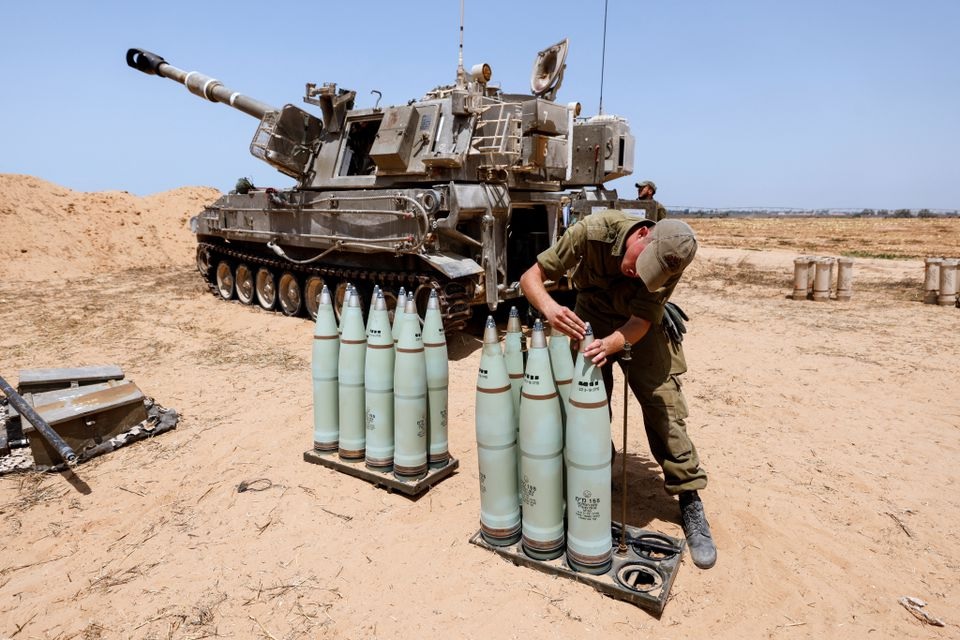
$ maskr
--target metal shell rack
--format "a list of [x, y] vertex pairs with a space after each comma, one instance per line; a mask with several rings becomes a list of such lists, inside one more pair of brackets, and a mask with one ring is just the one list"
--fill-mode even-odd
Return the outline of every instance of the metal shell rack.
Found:
[[429, 468], [425, 476], [419, 479], [403, 480], [398, 479], [390, 472], [383, 472], [371, 470], [365, 466], [362, 460], [355, 462], [347, 462], [340, 460], [335, 451], [328, 454], [323, 454], [314, 450], [304, 452], [303, 457], [306, 462], [323, 466], [364, 480], [376, 486], [384, 488], [391, 492], [398, 492], [415, 497], [423, 493], [435, 484], [453, 474], [459, 465], [458, 459], [451, 457], [443, 467], [435, 468]]
[[623, 556], [616, 553], [616, 544], [620, 535], [620, 525], [613, 522], [614, 536], [614, 549], [612, 567], [605, 574], [593, 575], [573, 570], [566, 561], [565, 555], [553, 560], [545, 561], [533, 559], [522, 550], [521, 543], [500, 547], [489, 544], [479, 531], [469, 539], [471, 543], [495, 553], [517, 565], [525, 566], [549, 574], [568, 578], [590, 586], [611, 598], [632, 603], [659, 617], [664, 609], [678, 569], [685, 542], [665, 535], [627, 526], [628, 550]]

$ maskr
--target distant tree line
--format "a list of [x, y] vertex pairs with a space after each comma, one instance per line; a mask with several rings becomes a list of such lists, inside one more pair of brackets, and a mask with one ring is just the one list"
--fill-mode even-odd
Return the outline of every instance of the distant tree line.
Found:
[[915, 211], [908, 209], [899, 209], [893, 210], [881, 209], [877, 210], [869, 209], [863, 209], [858, 213], [852, 215], [855, 217], [883, 217], [906, 218], [914, 217], [923, 218], [948, 217], [960, 217], [960, 213], [956, 210], [935, 212], [927, 208], [923, 208]]
[[761, 208], [722, 209], [698, 208], [668, 208], [668, 214], [677, 217], [708, 218], [743, 217], [848, 217], [859, 218], [866, 217], [889, 218], [960, 218], [960, 210], [934, 210], [923, 208], [918, 210], [906, 209], [876, 209], [866, 208], [861, 210], [847, 209], [810, 209], [778, 208]]

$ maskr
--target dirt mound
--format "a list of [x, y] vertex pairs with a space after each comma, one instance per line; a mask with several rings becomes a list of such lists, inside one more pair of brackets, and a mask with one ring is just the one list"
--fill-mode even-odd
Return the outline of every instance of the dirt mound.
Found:
[[78, 192], [26, 175], [0, 174], [0, 225], [3, 241], [0, 245], [0, 259], [4, 263], [7, 277], [31, 281], [107, 273], [122, 268], [141, 266], [161, 267], [188, 263], [193, 260], [195, 241], [189, 230], [189, 218], [222, 194], [218, 190], [207, 187], [185, 187], [140, 198], [124, 191], [96, 192]]

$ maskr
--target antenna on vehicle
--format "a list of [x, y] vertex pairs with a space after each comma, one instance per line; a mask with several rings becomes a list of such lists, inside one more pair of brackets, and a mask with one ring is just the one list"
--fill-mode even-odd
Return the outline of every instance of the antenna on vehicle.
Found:
[[457, 72], [457, 82], [458, 86], [462, 86], [466, 84], [466, 73], [463, 64], [463, 46], [464, 24], [464, 0], [461, 0], [460, 5], [460, 18], [459, 41], [458, 67]]
[[606, 33], [607, 29], [607, 14], [608, 0], [605, 0], [604, 20], [603, 27], [603, 40], [602, 49], [601, 68], [600, 91], [598, 114], [602, 115], [603, 113], [602, 99], [603, 93], [605, 58]]

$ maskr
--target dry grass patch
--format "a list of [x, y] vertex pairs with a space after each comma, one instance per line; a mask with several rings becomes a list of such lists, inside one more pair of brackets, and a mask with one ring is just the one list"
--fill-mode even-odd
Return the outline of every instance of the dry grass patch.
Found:
[[855, 257], [898, 258], [919, 258], [927, 256], [960, 256], [960, 218], [938, 219], [860, 218], [692, 218], [686, 220], [695, 230], [704, 245], [724, 248], [785, 249], [800, 253], [849, 255]]

